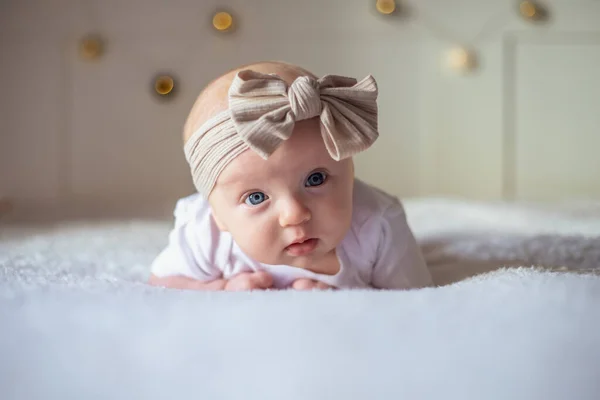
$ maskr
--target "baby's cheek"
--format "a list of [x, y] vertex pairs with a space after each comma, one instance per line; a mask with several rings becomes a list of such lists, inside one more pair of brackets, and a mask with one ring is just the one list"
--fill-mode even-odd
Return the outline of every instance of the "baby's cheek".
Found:
[[250, 230], [246, 230], [238, 235], [234, 239], [240, 248], [251, 258], [259, 262], [272, 264], [276, 262], [279, 254], [279, 249], [277, 247], [280, 241], [278, 239], [276, 233], [265, 227], [257, 226]]
[[338, 197], [337, 201], [325, 203], [317, 219], [318, 223], [321, 224], [321, 228], [329, 232], [332, 240], [340, 241], [346, 234], [350, 227], [352, 215], [351, 202], [348, 202], [344, 199], [339, 199]]

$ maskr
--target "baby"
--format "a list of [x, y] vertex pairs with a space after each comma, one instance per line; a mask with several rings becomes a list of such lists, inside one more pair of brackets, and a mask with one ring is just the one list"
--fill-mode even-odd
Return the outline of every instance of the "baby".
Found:
[[198, 193], [180, 200], [175, 207], [175, 222], [166, 247], [156, 258], [151, 267], [150, 284], [180, 289], [219, 290], [363, 288], [396, 289], [420, 288], [432, 285], [431, 277], [415, 239], [408, 225], [403, 207], [396, 198], [355, 178], [352, 156], [367, 149], [377, 138], [377, 85], [371, 75], [359, 82], [351, 78], [329, 75], [319, 79], [303, 68], [280, 62], [265, 62], [240, 67], [221, 76], [206, 87], [195, 102], [184, 128], [184, 149]]

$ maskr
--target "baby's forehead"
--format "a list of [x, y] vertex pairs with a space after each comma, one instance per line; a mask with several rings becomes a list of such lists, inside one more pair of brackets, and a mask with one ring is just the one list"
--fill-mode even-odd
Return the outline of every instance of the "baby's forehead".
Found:
[[217, 185], [277, 177], [296, 176], [307, 173], [316, 168], [330, 168], [339, 163], [332, 159], [327, 150], [320, 133], [320, 124], [318, 118], [298, 122], [290, 139], [284, 141], [274, 153], [266, 161], [250, 149], [243, 152], [230, 162], [223, 171], [217, 181]]
[[[294, 181], [315, 169], [326, 167], [323, 162], [315, 162], [304, 157], [297, 153], [289, 155], [285, 161], [281, 159], [272, 159], [264, 160], [249, 149], [238, 156], [227, 165], [217, 180], [215, 187], [228, 187], [262, 185], [279, 181], [291, 182], [289, 178], [292, 177]], [[326, 163], [336, 163], [331, 158]]]

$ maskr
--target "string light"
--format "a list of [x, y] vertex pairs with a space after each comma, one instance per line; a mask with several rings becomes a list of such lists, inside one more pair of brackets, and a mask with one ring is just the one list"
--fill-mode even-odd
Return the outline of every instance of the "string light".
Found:
[[396, 9], [396, 5], [394, 0], [377, 0], [376, 3], [376, 9], [381, 13], [387, 15], [392, 14]]
[[449, 50], [447, 54], [446, 61], [448, 67], [453, 70], [459, 72], [466, 72], [471, 70], [475, 67], [476, 61], [476, 57], [474, 52], [464, 47], [456, 47]]
[[80, 55], [83, 59], [90, 60], [95, 60], [101, 57], [103, 50], [103, 43], [100, 37], [96, 35], [88, 35], [81, 40], [79, 48]]
[[528, 19], [534, 19], [537, 13], [537, 8], [535, 4], [531, 1], [522, 1], [519, 6], [519, 9], [522, 16]]
[[233, 18], [231, 14], [225, 11], [221, 11], [216, 13], [213, 17], [212, 23], [214, 28], [219, 31], [226, 31], [230, 29], [233, 23]]
[[[451, 47], [444, 55], [444, 63], [446, 67], [456, 72], [468, 72], [478, 67], [478, 54], [473, 50], [485, 40], [501, 31], [514, 11], [510, 10], [502, 5], [499, 10], [490, 16], [484, 23], [481, 29], [477, 34], [470, 38], [458, 34], [429, 16], [427, 12], [419, 12], [420, 18], [413, 20], [416, 24], [426, 28], [432, 34], [437, 37], [440, 41], [452, 43], [461, 43], [460, 47]], [[545, 9], [541, 7], [537, 1], [530, 0], [518, 2], [520, 15], [528, 19], [543, 20], [545, 15]], [[420, 8], [424, 8], [422, 4]]]
[[161, 96], [166, 96], [172, 94], [175, 87], [174, 79], [168, 75], [159, 75], [155, 80], [154, 88], [157, 94]]
[[548, 10], [538, 2], [531, 0], [526, 1], [521, 1], [519, 5], [519, 12], [523, 18], [529, 21], [534, 21], [538, 22], [546, 20], [548, 17]]

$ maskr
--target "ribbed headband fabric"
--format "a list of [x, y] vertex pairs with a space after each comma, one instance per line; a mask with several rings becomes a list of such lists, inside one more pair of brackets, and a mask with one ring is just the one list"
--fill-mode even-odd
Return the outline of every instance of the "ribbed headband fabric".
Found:
[[338, 161], [352, 156], [369, 148], [378, 139], [378, 112], [377, 103], [378, 89], [375, 79], [370, 75], [358, 82], [353, 78], [334, 75], [327, 75], [319, 79], [304, 76], [298, 77], [290, 86], [276, 74], [264, 74], [244, 69], [236, 74], [228, 93], [229, 108], [204, 123], [189, 139], [184, 147], [184, 151], [196, 189], [207, 198], [224, 168], [241, 153], [251, 148], [265, 160], [275, 151], [280, 144], [291, 136], [295, 122], [319, 116], [323, 141], [331, 157]]

